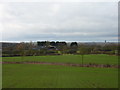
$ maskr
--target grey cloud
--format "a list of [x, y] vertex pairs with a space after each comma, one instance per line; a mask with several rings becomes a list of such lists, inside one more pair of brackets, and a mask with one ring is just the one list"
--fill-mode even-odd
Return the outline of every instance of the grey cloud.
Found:
[[3, 40], [10, 40], [14, 41], [23, 40], [41, 40], [39, 39], [46, 40], [61, 40], [76, 41], [82, 40], [82, 41], [86, 40], [95, 41], [99, 40], [103, 41], [104, 39], [117, 41], [115, 40], [118, 40], [113, 38], [117, 37], [117, 34], [117, 8], [117, 3], [8, 3], [5, 7], [5, 15], [3, 18], [3, 22], [2, 22], [4, 27], [3, 36]]

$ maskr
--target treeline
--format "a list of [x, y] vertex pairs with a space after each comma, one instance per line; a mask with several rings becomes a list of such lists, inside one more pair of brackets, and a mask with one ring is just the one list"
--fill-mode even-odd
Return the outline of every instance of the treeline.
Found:
[[35, 43], [31, 42], [27, 43], [23, 42], [19, 43], [3, 43], [2, 48], [2, 55], [3, 57], [12, 56], [32, 56], [49, 55], [55, 55], [72, 54], [103, 54], [116, 55], [120, 55], [119, 50], [120, 49], [117, 43], [102, 43], [98, 44], [94, 43], [90, 44], [92, 43], [83, 43], [73, 42], [69, 43], [65, 42], [61, 42], [57, 41], [58, 42], [51, 41], [53, 42], [45, 41], [39, 41]]

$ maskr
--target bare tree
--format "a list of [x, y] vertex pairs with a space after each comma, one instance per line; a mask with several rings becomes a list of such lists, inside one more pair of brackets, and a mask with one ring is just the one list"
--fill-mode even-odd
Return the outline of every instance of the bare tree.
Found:
[[19, 51], [21, 56], [21, 60], [23, 60], [25, 55], [26, 55], [25, 48], [25, 44], [26, 43], [22, 42], [20, 43], [16, 46], [16, 50], [18, 50]]
[[83, 63], [84, 57], [84, 55], [87, 54], [87, 49], [85, 45], [80, 45], [78, 51], [79, 49], [79, 54], [81, 54], [82, 63], [82, 67], [83, 65], [84, 61]]

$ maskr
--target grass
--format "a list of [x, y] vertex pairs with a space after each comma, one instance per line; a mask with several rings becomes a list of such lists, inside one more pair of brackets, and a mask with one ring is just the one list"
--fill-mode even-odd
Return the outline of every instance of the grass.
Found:
[[3, 83], [3, 88], [117, 88], [118, 86], [118, 70], [114, 68], [97, 68], [73, 67], [62, 66], [48, 65], [44, 65], [36, 64], [38, 65], [30, 64], [3, 64], [3, 80], [2, 85]]
[[[116, 68], [102, 68], [88, 67], [90, 68], [84, 67], [76, 67], [64, 66], [50, 65], [32, 64], [3, 64], [2, 67], [2, 82], [3, 88], [117, 88], [118, 86], [118, 69]], [[15, 61], [19, 62], [24, 61], [32, 61], [51, 62], [70, 63], [81, 63], [81, 55], [61, 55], [59, 56], [35, 56], [17, 57], [3, 57], [2, 61]], [[118, 64], [118, 58], [117, 56], [101, 55], [85, 55], [84, 58], [84, 63], [88, 63], [105, 64]]]
[[[81, 64], [82, 61], [81, 56], [82, 55], [61, 55], [59, 56], [32, 56], [18, 57], [3, 57], [3, 61], [15, 61], [19, 62], [24, 61], [33, 61], [48, 62], [52, 62], [67, 63], [76, 63]], [[90, 63], [103, 64], [108, 64], [117, 65], [118, 63], [118, 56], [113, 56], [101, 54], [102, 55], [84, 55], [84, 59], [83, 63], [86, 64]]]

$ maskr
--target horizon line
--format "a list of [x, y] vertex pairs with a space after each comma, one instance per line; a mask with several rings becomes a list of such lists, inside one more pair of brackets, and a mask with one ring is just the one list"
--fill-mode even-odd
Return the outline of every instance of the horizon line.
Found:
[[[98, 42], [96, 43], [101, 42], [105, 42], [105, 41], [71, 41], [59, 40], [39, 40], [35, 41], [29, 40], [31, 41], [0, 41], [1, 42], [7, 42], [14, 43], [27, 42], [35, 42], [42, 41], [46, 41], [53, 42], [51, 41], [58, 42], [56, 41], [63, 42], [89, 42], [93, 43]], [[116, 41], [108, 41], [106, 40], [106, 42], [120, 42], [118, 41], [120, 40]]]

